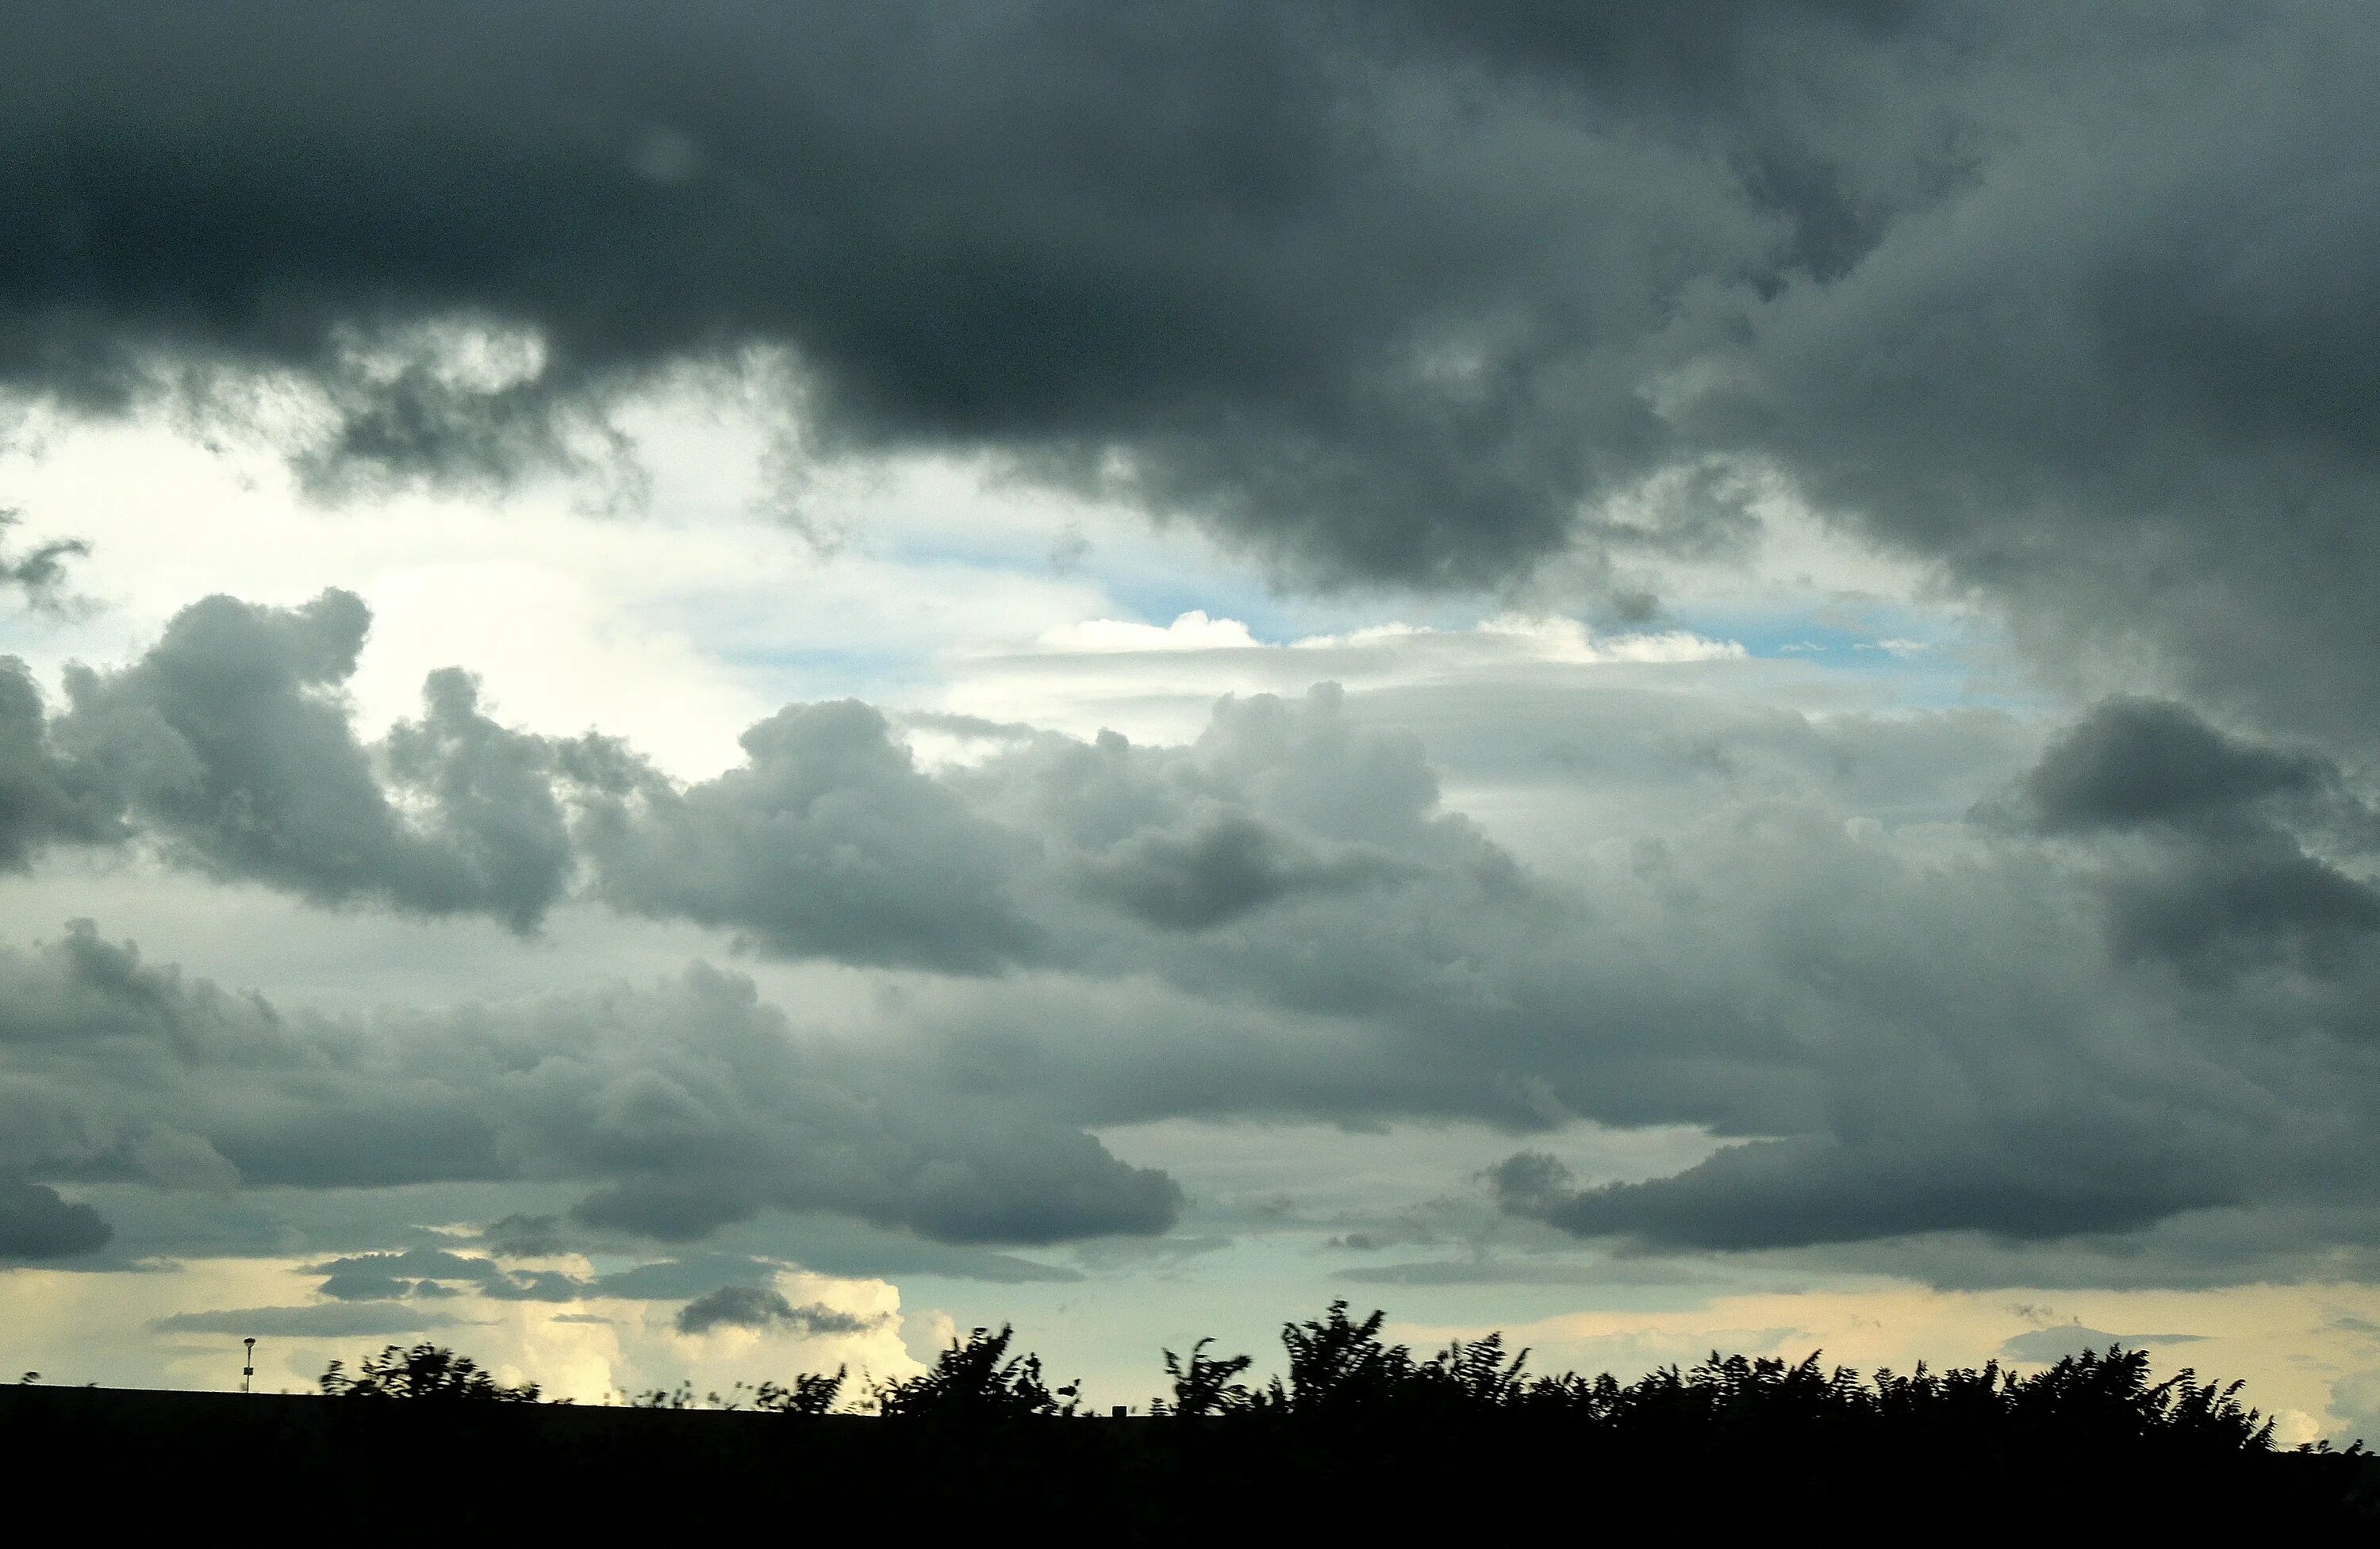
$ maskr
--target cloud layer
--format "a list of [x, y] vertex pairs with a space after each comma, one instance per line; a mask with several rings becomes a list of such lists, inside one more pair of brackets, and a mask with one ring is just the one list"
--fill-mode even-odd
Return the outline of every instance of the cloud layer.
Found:
[[811, 453], [915, 445], [988, 453], [1014, 470], [1185, 514], [1311, 578], [1502, 582], [1577, 543], [1603, 561], [1725, 551], [1755, 526], [1725, 471], [1771, 468], [1825, 514], [2000, 602], [2049, 663], [2132, 666], [2274, 726], [2369, 744], [2374, 364], [2361, 342], [2375, 296], [2371, 91], [2380, 24], [2360, 7], [2093, 6], [2088, 12], [1939, 3], [1567, 8], [1529, 4], [1004, 6], [977, 12], [895, 3], [832, 16], [730, 4], [349, 9], [250, 0], [187, 16], [88, 4], [32, 6], [13, 30], [1, 185], [0, 381], [87, 407], [176, 394], [311, 407], [266, 416], [324, 478], [495, 474], [541, 457], [611, 455], [607, 397], [684, 367], [780, 360]]
[[[18, 1115], [0, 1168], [46, 1180], [142, 1175], [181, 1188], [549, 1179], [583, 1183], [578, 1228], [688, 1241], [767, 1209], [832, 1211], [949, 1242], [1038, 1242], [1166, 1228], [1181, 1198], [1172, 1180], [1111, 1156], [1087, 1129], [1165, 1118], [1461, 1119], [1543, 1133], [1572, 1121], [1702, 1126], [1733, 1144], [1670, 1177], [1580, 1186], [1548, 1158], [1524, 1152], [1492, 1176], [1503, 1209], [1581, 1235], [1679, 1248], [1776, 1249], [1960, 1231], [2032, 1241], [2143, 1232], [2189, 1212], [2347, 1204], [2372, 1177], [2362, 1119], [2380, 1087], [2371, 1059], [2374, 814], [2351, 771], [2306, 748], [2267, 744], [2168, 702], [2120, 697], [2096, 706], [1955, 820], [1886, 829], [1845, 815], [1856, 781], [1762, 779], [1662, 836], [1604, 842], [1574, 874], [1536, 872], [1455, 813], [1414, 737], [1365, 726], [1338, 690], [1220, 701], [1197, 739], [1172, 746], [1007, 730], [989, 757], [936, 770], [921, 766], [881, 712], [854, 702], [786, 708], [746, 733], [744, 766], [688, 785], [598, 733], [562, 742], [505, 729], [480, 712], [459, 671], [431, 675], [423, 719], [364, 746], [335, 696], [367, 621], [336, 592], [296, 611], [203, 600], [130, 668], [79, 671], [30, 756], [31, 788], [100, 793], [101, 831], [213, 877], [245, 877], [313, 902], [483, 912], [522, 929], [564, 898], [712, 927], [759, 956], [911, 971], [924, 998], [827, 1037], [788, 1024], [744, 977], [698, 967], [672, 981], [486, 1007], [328, 1018], [184, 981], [85, 926], [5, 964], [15, 988], [0, 1025]], [[1969, 757], [1949, 711], [1926, 738], [1894, 721], [1835, 724], [1812, 768]], [[1688, 696], [1559, 768], [1620, 781], [1710, 712]]]

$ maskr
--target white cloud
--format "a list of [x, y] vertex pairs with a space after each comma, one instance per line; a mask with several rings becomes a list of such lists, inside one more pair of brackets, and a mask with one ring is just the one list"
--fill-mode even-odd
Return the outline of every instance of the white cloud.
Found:
[[1210, 619], [1205, 611], [1196, 610], [1180, 614], [1169, 626], [1160, 626], [1103, 618], [1044, 631], [1035, 643], [1035, 647], [1055, 654], [1094, 654], [1260, 648], [1245, 623], [1233, 619]]
[[1026, 643], [988, 647], [949, 657], [933, 708], [1007, 722], [1026, 722], [1083, 737], [1111, 728], [1141, 742], [1183, 740], [1196, 733], [1214, 699], [1226, 695], [1301, 695], [1316, 683], [1334, 682], [1352, 694], [1430, 685], [1486, 687], [1550, 672], [1589, 675], [1612, 669], [1706, 668], [1745, 660], [1742, 646], [1680, 630], [1601, 635], [1568, 616], [1496, 613], [1460, 628], [1390, 620], [1275, 643], [1260, 640], [1242, 621], [1191, 611], [1163, 627], [1101, 618], [1050, 630]]

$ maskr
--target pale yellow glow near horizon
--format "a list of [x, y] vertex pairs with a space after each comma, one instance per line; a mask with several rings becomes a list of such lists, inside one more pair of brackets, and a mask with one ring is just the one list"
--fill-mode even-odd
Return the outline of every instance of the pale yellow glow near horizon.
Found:
[[[1671, 1310], [1585, 1311], [1500, 1325], [1512, 1349], [1529, 1348], [1531, 1370], [1636, 1374], [1670, 1362], [1692, 1364], [1712, 1350], [1798, 1359], [1818, 1350], [1827, 1363], [1873, 1370], [2011, 1362], [2001, 1350], [2012, 1335], [2070, 1325], [2123, 1336], [2191, 1335], [2193, 1341], [2147, 1347], [2160, 1377], [2190, 1366], [2203, 1377], [2245, 1380], [2244, 1399], [2274, 1419], [2279, 1444], [2345, 1439], [2332, 1386], [2364, 1381], [2380, 1362], [2380, 1287], [2355, 1284], [2263, 1285], [2196, 1290], [1941, 1291], [1881, 1280], [1850, 1289], [1733, 1295]], [[940, 1347], [956, 1331], [946, 1313], [903, 1310], [901, 1289], [889, 1280], [842, 1278], [787, 1269], [773, 1286], [795, 1305], [820, 1303], [871, 1321], [863, 1334], [818, 1337], [731, 1327], [689, 1337], [675, 1330], [674, 1303], [606, 1299], [560, 1303], [496, 1301], [468, 1294], [428, 1303], [455, 1322], [411, 1335], [269, 1337], [259, 1342], [257, 1389], [310, 1392], [329, 1360], [353, 1361], [387, 1344], [427, 1339], [460, 1349], [508, 1382], [538, 1382], [552, 1398], [615, 1403], [623, 1392], [690, 1384], [697, 1395], [846, 1365], [855, 1380], [910, 1375], [921, 1369], [913, 1351]], [[206, 1259], [149, 1273], [91, 1273], [23, 1267], [0, 1274], [0, 1327], [10, 1374], [37, 1370], [47, 1382], [229, 1389], [238, 1385], [239, 1336], [159, 1332], [159, 1320], [192, 1309], [308, 1305], [314, 1281], [297, 1260]], [[1488, 1332], [1488, 1326], [1396, 1322], [1387, 1335], [1423, 1351]]]
[[[536, 1382], [549, 1398], [589, 1405], [619, 1401], [621, 1394], [691, 1384], [698, 1396], [806, 1372], [850, 1368], [856, 1394], [860, 1374], [901, 1378], [922, 1370], [903, 1343], [904, 1322], [899, 1288], [882, 1279], [842, 1278], [787, 1269], [773, 1285], [794, 1306], [819, 1304], [868, 1322], [865, 1333], [819, 1336], [727, 1327], [694, 1336], [676, 1331], [674, 1304], [612, 1298], [551, 1302], [496, 1300], [469, 1293], [408, 1304], [446, 1321], [413, 1331], [333, 1335], [276, 1333], [261, 1322], [254, 1387], [261, 1392], [311, 1392], [333, 1359], [351, 1364], [388, 1345], [432, 1341], [459, 1350], [507, 1383]], [[239, 1384], [242, 1331], [172, 1332], [157, 1325], [174, 1314], [199, 1311], [337, 1306], [313, 1294], [320, 1277], [304, 1274], [305, 1259], [192, 1259], [151, 1272], [82, 1272], [27, 1267], [0, 1272], [0, 1355], [11, 1380], [29, 1370], [55, 1384], [231, 1390]], [[929, 1313], [929, 1333], [947, 1337], [949, 1319]]]
[[[2154, 1370], [2162, 1377], [2191, 1367], [2204, 1379], [2244, 1380], [2242, 1399], [2276, 1421], [2276, 1442], [2291, 1446], [2335, 1434], [2343, 1419], [2331, 1411], [2333, 1381], [2380, 1365], [2380, 1341], [2354, 1324], [2380, 1325], [2380, 1287], [2357, 1284], [2260, 1285], [2191, 1290], [2105, 1289], [1941, 1291], [1902, 1282], [1881, 1281], [1860, 1289], [1727, 1296], [1679, 1310], [1584, 1312], [1502, 1326], [1509, 1346], [1531, 1348], [1533, 1369], [1632, 1374], [1671, 1362], [1691, 1364], [1712, 1351], [1799, 1360], [1817, 1350], [1826, 1364], [1909, 1372], [1922, 1360], [1936, 1370], [1992, 1361], [2026, 1369], [2039, 1363], [2010, 1360], [2001, 1349], [2015, 1335], [2072, 1324], [2124, 1337], [2192, 1335], [2192, 1342], [2147, 1345]], [[1395, 1335], [1420, 1349], [1488, 1333], [1486, 1326], [1405, 1325]]]

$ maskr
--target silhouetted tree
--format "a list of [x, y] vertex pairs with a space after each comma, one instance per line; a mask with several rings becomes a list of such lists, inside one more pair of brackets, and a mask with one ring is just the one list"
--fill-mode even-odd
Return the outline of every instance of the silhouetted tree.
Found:
[[1268, 1405], [1303, 1414], [1384, 1409], [1394, 1402], [1412, 1379], [1415, 1364], [1407, 1348], [1384, 1344], [1378, 1336], [1386, 1313], [1377, 1310], [1359, 1323], [1349, 1320], [1346, 1301], [1333, 1301], [1323, 1320], [1284, 1324], [1282, 1333], [1288, 1368], [1286, 1386], [1278, 1377], [1269, 1386]]
[[537, 1402], [540, 1390], [537, 1385], [504, 1386], [468, 1359], [427, 1341], [409, 1349], [390, 1344], [379, 1355], [366, 1358], [352, 1376], [338, 1361], [332, 1361], [319, 1382], [325, 1395], [344, 1398]]
[[1203, 1353], [1212, 1338], [1202, 1338], [1195, 1343], [1186, 1361], [1169, 1349], [1161, 1351], [1165, 1369], [1172, 1383], [1172, 1414], [1184, 1418], [1243, 1412], [1256, 1403], [1258, 1396], [1235, 1379], [1252, 1365], [1252, 1358], [1245, 1354], [1222, 1359], [1209, 1358]]
[[796, 1374], [789, 1386], [763, 1381], [755, 1391], [754, 1408], [762, 1411], [804, 1415], [824, 1415], [833, 1409], [845, 1381], [847, 1367], [839, 1366], [832, 1374]]
[[1521, 1374], [1528, 1352], [1524, 1349], [1506, 1357], [1500, 1333], [1492, 1332], [1475, 1341], [1454, 1343], [1414, 1370], [1413, 1380], [1418, 1390], [1442, 1404], [1482, 1410], [1501, 1410], [1516, 1407], [1529, 1385]]
[[1041, 1362], [1037, 1355], [1007, 1356], [1014, 1336], [1013, 1325], [1003, 1325], [996, 1334], [978, 1326], [939, 1354], [932, 1368], [920, 1376], [877, 1385], [874, 1395], [879, 1411], [885, 1416], [999, 1419], [1073, 1415], [1076, 1410], [1078, 1386], [1072, 1384], [1050, 1390], [1043, 1381]]

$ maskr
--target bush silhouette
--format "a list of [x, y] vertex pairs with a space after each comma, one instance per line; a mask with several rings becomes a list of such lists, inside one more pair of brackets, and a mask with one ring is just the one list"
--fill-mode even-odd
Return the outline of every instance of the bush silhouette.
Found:
[[[1821, 1361], [1718, 1354], [1634, 1378], [1533, 1374], [1499, 1334], [1453, 1343], [1426, 1359], [1384, 1337], [1385, 1314], [1354, 1315], [1342, 1300], [1318, 1318], [1282, 1325], [1282, 1374], [1257, 1387], [1250, 1355], [1213, 1353], [1211, 1338], [1160, 1354], [1171, 1389], [1160, 1425], [1049, 1423], [1081, 1414], [1075, 1386], [1053, 1386], [1007, 1324], [953, 1339], [919, 1376], [870, 1384], [866, 1406], [893, 1421], [771, 1427], [636, 1418], [581, 1465], [601, 1485], [595, 1458], [616, 1458], [659, 1488], [668, 1480], [811, 1478], [868, 1501], [893, 1498], [928, 1528], [965, 1529], [995, 1500], [1065, 1499], [1077, 1519], [1111, 1524], [1120, 1542], [1199, 1542], [1259, 1522], [1269, 1536], [1476, 1534], [1490, 1502], [1533, 1489], [1579, 1500], [1583, 1526], [1662, 1533], [1689, 1521], [1747, 1530], [1795, 1519], [1941, 1525], [1979, 1500], [2058, 1530], [2138, 1541], [2152, 1531], [2252, 1522], [2267, 1536], [2380, 1522], [2380, 1472], [2358, 1448], [2276, 1450], [2271, 1422], [2241, 1401], [2241, 1386], [2180, 1374], [2156, 1382], [2144, 1351], [2119, 1348], [2079, 1354], [2025, 1374], [2001, 1368], [1860, 1372]], [[322, 1387], [335, 1396], [528, 1400], [535, 1387], [507, 1387], [455, 1353], [424, 1344], [326, 1372]], [[727, 1409], [808, 1418], [830, 1415], [845, 1388], [843, 1369], [698, 1397], [688, 1383], [630, 1398], [640, 1409]]]

